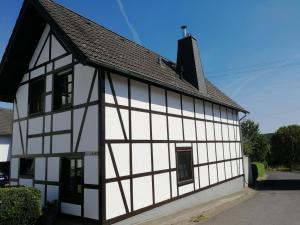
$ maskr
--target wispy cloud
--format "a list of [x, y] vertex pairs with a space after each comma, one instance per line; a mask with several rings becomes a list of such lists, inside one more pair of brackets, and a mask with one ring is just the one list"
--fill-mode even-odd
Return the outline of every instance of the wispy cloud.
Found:
[[122, 0], [116, 0], [117, 2], [123, 17], [125, 20], [132, 34], [135, 41], [136, 42], [139, 44], [142, 44], [139, 36], [135, 29], [131, 23], [128, 17], [122, 2]]

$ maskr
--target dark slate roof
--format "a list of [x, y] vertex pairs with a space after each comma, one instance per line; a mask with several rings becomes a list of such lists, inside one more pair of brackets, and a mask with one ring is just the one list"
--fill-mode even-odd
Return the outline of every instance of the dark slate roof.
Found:
[[33, 46], [36, 46], [36, 37], [41, 36], [43, 21], [46, 21], [66, 46], [74, 55], [78, 59], [82, 62], [93, 63], [132, 76], [194, 96], [205, 99], [231, 107], [244, 112], [248, 112], [246, 110], [224, 94], [216, 87], [206, 80], [208, 94], [202, 94], [192, 85], [179, 77], [175, 70], [176, 65], [168, 59], [162, 57], [162, 63], [158, 63], [161, 56], [148, 49], [125, 38], [80, 15], [50, 0], [25, 0], [9, 43], [2, 60], [2, 66], [0, 66], [0, 100], [12, 102], [13, 97], [22, 78], [21, 75], [24, 74], [33, 51]]
[[143, 79], [155, 82], [189, 94], [211, 100], [237, 109], [243, 111], [247, 111], [224, 94], [215, 86], [206, 79], [208, 94], [206, 97], [197, 90], [194, 86], [180, 78], [174, 69], [174, 64], [168, 60], [163, 58], [163, 65], [158, 63], [161, 56], [144, 47], [129, 40], [78, 14], [50, 0], [38, 0], [59, 26], [69, 37], [86, 57], [91, 61], [98, 64], [105, 65], [122, 72], [131, 74]]
[[0, 135], [11, 135], [12, 131], [12, 127], [13, 111], [9, 109], [0, 108]]

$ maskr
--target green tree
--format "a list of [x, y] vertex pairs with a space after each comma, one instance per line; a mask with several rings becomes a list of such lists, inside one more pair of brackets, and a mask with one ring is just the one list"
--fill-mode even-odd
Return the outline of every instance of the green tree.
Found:
[[251, 120], [246, 120], [241, 123], [241, 127], [243, 142], [243, 149], [245, 154], [250, 156], [253, 154], [254, 148], [254, 141], [256, 137], [260, 134], [259, 128], [259, 124], [258, 124]]
[[285, 126], [278, 129], [272, 137], [271, 140], [271, 151], [270, 160], [272, 165], [284, 165], [289, 167], [292, 169], [295, 164], [299, 164], [300, 162], [300, 126], [296, 125], [291, 125], [289, 126]]
[[243, 141], [243, 145], [244, 153], [247, 155], [249, 155], [252, 161], [256, 161], [266, 163], [266, 158], [270, 151], [270, 145], [268, 140], [265, 136], [261, 134], [259, 128], [259, 124], [251, 120], [247, 120], [241, 123], [241, 128]]

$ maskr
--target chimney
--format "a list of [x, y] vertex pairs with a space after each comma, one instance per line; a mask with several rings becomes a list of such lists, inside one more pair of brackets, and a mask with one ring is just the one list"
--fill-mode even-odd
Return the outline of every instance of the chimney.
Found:
[[182, 26], [183, 34], [183, 38], [178, 41], [178, 45], [177, 60], [176, 69], [182, 78], [191, 84], [199, 90], [202, 94], [207, 94], [206, 84], [202, 67], [197, 41], [194, 37], [187, 33], [187, 26]]

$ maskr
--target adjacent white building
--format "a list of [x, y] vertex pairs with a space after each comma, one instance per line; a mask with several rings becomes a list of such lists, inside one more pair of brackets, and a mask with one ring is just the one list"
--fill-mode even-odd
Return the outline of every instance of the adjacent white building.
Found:
[[[177, 62], [174, 63], [131, 41], [49, 0], [29, 1], [25, 1], [2, 61], [0, 71], [0, 100], [14, 103], [12, 152], [11, 161], [11, 183], [37, 187], [42, 193], [42, 205], [48, 201], [59, 200], [60, 212], [88, 219], [97, 220], [101, 224], [110, 224], [127, 221], [129, 223], [151, 217], [151, 213], [159, 208], [163, 213], [171, 212], [175, 203], [178, 210], [200, 202], [203, 195], [210, 196], [206, 200], [239, 190], [243, 187], [243, 155], [240, 141], [239, 112], [248, 112], [225, 95], [204, 77], [196, 39], [189, 35], [179, 40]], [[184, 199], [189, 199], [189, 204], [184, 203]]]
[[9, 173], [9, 166], [11, 154], [11, 146], [12, 126], [12, 113], [13, 111], [9, 109], [0, 108], [0, 172], [8, 175]]

